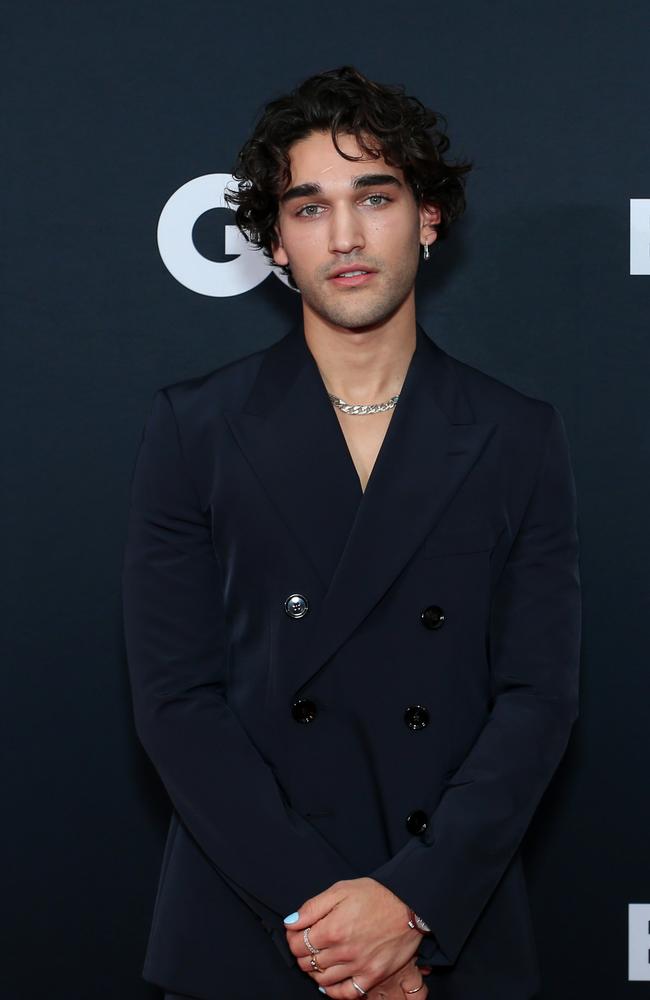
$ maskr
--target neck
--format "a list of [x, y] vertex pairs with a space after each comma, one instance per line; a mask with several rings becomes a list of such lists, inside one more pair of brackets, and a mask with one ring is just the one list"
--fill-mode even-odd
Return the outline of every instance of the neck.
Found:
[[351, 403], [365, 403], [382, 402], [399, 393], [416, 345], [416, 324], [414, 298], [412, 294], [389, 319], [379, 324], [352, 328], [336, 325], [313, 311], [303, 301], [303, 318], [305, 339], [319, 369], [327, 391]]

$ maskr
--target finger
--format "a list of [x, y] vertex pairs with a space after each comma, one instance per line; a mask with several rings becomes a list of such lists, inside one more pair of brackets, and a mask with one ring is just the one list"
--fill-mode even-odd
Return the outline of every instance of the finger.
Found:
[[314, 925], [309, 925], [303, 929], [295, 931], [291, 929], [286, 929], [286, 935], [289, 948], [296, 957], [305, 956], [310, 956], [311, 952], [305, 940], [305, 931], [310, 944], [315, 948], [322, 950], [328, 948], [332, 943], [331, 934], [327, 932], [328, 922], [320, 921]]
[[[352, 984], [352, 975], [349, 971], [345, 973], [339, 973], [336, 981], [329, 984], [323, 984], [318, 976], [318, 984], [332, 1000], [358, 1000], [364, 995]], [[377, 993], [371, 992], [368, 979], [364, 979], [363, 974], [353, 974], [356, 984], [366, 991], [369, 997], [377, 998]], [[395, 986], [394, 996], [390, 991], [386, 993], [387, 1000], [404, 1000], [403, 995], [397, 986]]]
[[405, 996], [409, 997], [411, 996], [420, 1000], [427, 995], [427, 987], [421, 976], [409, 975], [400, 980], [400, 986]]
[[320, 950], [324, 945], [321, 937], [321, 942], [316, 943], [313, 939], [312, 935], [315, 929], [310, 926], [300, 931], [294, 932], [290, 930], [286, 931], [287, 942], [292, 954], [298, 958], [307, 956], [308, 957], [312, 954], [305, 940], [305, 932], [307, 932], [308, 939], [312, 946]]
[[[305, 960], [301, 959], [298, 963], [305, 973], [310, 976], [317, 985], [323, 987], [329, 992], [331, 987], [338, 986], [347, 982], [349, 985], [351, 976], [355, 974], [353, 964], [344, 962], [321, 966], [323, 971], [319, 972], [310, 965], [309, 959]], [[353, 992], [360, 996], [360, 994], [351, 987]], [[315, 957], [320, 960], [320, 955]], [[302, 965], [304, 961], [306, 968]]]
[[[343, 956], [337, 954], [336, 949], [327, 949], [315, 956], [309, 955], [297, 957], [297, 963], [301, 970], [312, 975], [318, 983], [326, 986], [328, 982], [335, 983], [339, 982], [352, 974], [354, 967], [347, 962]], [[312, 957], [316, 964], [312, 964]]]
[[302, 930], [326, 916], [342, 897], [341, 889], [336, 887], [340, 884], [336, 883], [318, 895], [306, 900], [298, 910], [284, 918], [285, 926], [292, 931]]
[[325, 991], [325, 995], [332, 1000], [356, 1000], [356, 998], [361, 998], [361, 994], [356, 991], [352, 985], [349, 977], [338, 983], [329, 985], [321, 988]]

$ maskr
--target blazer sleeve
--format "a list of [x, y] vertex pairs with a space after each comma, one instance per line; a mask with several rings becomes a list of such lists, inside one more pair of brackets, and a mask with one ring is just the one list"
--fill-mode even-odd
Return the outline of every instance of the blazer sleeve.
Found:
[[269, 764], [265, 761], [228, 705], [226, 686], [227, 639], [224, 619], [222, 572], [212, 545], [210, 526], [188, 473], [171, 401], [165, 388], [155, 393], [135, 461], [122, 572], [123, 620], [137, 735], [159, 774], [181, 820], [223, 878], [259, 916], [289, 965], [295, 961], [287, 946], [282, 918], [300, 902], [342, 879], [354, 877], [351, 867], [317, 831], [289, 806]]
[[467, 938], [521, 842], [537, 806], [564, 753], [578, 710], [578, 683], [581, 628], [581, 610], [576, 493], [564, 424], [558, 409], [547, 403], [550, 413], [535, 483], [509, 556], [495, 586], [490, 607], [488, 643], [492, 698], [490, 716], [465, 760], [449, 780], [423, 834], [410, 840], [393, 858], [369, 874], [413, 907], [432, 929], [433, 936], [423, 940], [420, 952], [433, 965], [451, 965], [456, 961]]

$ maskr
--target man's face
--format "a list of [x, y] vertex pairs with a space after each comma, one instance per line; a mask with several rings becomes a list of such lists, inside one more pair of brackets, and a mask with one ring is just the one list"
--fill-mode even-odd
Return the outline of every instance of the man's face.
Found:
[[[304, 307], [333, 324], [350, 329], [380, 324], [392, 316], [413, 291], [422, 241], [436, 238], [431, 223], [440, 222], [439, 210], [418, 206], [400, 168], [387, 165], [383, 157], [350, 161], [339, 155], [328, 132], [312, 132], [308, 137], [295, 143], [289, 151], [291, 176], [288, 188], [280, 197], [277, 225], [278, 241], [274, 248], [274, 259], [277, 264], [290, 266], [294, 279], [302, 294]], [[340, 134], [336, 138], [342, 150], [351, 155], [361, 155], [355, 136]], [[366, 270], [366, 275], [346, 278], [333, 277], [342, 268], [346, 271]]]

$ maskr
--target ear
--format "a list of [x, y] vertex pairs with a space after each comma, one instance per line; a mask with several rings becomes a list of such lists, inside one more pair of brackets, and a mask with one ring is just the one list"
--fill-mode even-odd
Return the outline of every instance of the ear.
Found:
[[437, 205], [430, 203], [422, 203], [419, 208], [421, 238], [421, 242], [427, 242], [430, 244], [437, 239], [437, 232], [435, 228], [441, 221], [441, 213], [440, 209]]
[[289, 260], [283, 245], [281, 233], [277, 224], [274, 231], [275, 237], [272, 244], [273, 258], [276, 264], [280, 266], [286, 266], [289, 264]]

